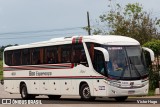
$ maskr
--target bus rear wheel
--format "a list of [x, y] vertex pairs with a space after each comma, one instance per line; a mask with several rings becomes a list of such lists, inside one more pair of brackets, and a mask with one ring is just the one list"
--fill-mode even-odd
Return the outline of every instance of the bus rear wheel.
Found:
[[28, 94], [27, 88], [25, 84], [22, 84], [20, 90], [21, 98], [24, 99], [34, 99], [36, 97], [34, 95]]
[[95, 100], [95, 97], [92, 97], [90, 93], [90, 89], [88, 85], [87, 84], [83, 84], [80, 89], [80, 93], [81, 99], [86, 101], [91, 100]]
[[61, 95], [48, 95], [49, 99], [53, 99], [56, 100], [60, 99]]
[[115, 97], [115, 100], [119, 102], [123, 102], [129, 97], [127, 96], [122, 96], [120, 97]]

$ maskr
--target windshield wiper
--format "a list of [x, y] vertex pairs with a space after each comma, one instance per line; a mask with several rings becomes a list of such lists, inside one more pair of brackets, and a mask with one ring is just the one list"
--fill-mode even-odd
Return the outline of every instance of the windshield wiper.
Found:
[[[129, 58], [128, 56], [129, 60], [129, 61], [132, 67], [133, 66], [135, 68], [136, 74], [138, 74], [141, 78], [141, 75], [136, 67], [131, 60], [130, 56]], [[131, 72], [131, 76], [132, 78], [132, 74]]]
[[[127, 67], [129, 67], [129, 65], [127, 63], [123, 68], [123, 69], [122, 73], [120, 77], [122, 80], [122, 78], [124, 75]], [[125, 57], [125, 62], [127, 62], [127, 59]]]

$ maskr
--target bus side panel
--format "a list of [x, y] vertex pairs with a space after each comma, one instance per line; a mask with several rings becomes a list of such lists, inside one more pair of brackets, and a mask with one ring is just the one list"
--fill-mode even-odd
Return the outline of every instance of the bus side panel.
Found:
[[50, 91], [49, 80], [39, 80], [39, 92], [42, 94], [50, 94]]
[[55, 95], [60, 95], [60, 89], [64, 87], [60, 87], [61, 85], [60, 84], [60, 80], [49, 80], [49, 93]]
[[79, 86], [81, 81], [78, 79], [72, 79], [72, 89], [73, 87], [72, 95], [79, 95]]
[[19, 82], [18, 80], [4, 80], [4, 90], [11, 93], [19, 93], [19, 84], [18, 86]]
[[68, 79], [64, 80], [60, 80], [60, 85], [61, 83], [60, 87], [61, 93], [63, 95], [72, 95], [73, 93], [72, 94], [73, 89], [71, 81], [73, 81], [71, 79]]
[[4, 90], [8, 92], [13, 93], [13, 90], [14, 86], [13, 81], [9, 80], [4, 80]]
[[39, 80], [26, 80], [27, 89], [29, 94], [39, 94], [40, 92]]
[[94, 91], [93, 89], [94, 93], [93, 91], [94, 95], [95, 96], [106, 96], [107, 94], [107, 86], [105, 82], [104, 83], [104, 79], [95, 79], [93, 80], [93, 84], [94, 88], [93, 86]]

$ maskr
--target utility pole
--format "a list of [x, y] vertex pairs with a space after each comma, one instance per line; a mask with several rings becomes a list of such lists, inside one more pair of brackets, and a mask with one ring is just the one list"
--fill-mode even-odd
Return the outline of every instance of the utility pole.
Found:
[[91, 30], [90, 25], [89, 12], [87, 10], [87, 16], [88, 28], [88, 35], [91, 35]]

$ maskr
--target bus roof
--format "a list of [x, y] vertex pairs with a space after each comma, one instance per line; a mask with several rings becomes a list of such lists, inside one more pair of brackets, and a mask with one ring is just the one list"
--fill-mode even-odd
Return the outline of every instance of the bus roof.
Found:
[[68, 37], [54, 38], [47, 41], [45, 41], [33, 43], [23, 45], [13, 46], [5, 48], [5, 52], [7, 50], [22, 49], [27, 48], [38, 47], [45, 46], [54, 45], [58, 45], [72, 43], [73, 38], [75, 38], [82, 37], [82, 41], [85, 42], [91, 42], [107, 45], [118, 45], [116, 46], [121, 45], [140, 45], [140, 43], [136, 40], [132, 38], [124, 36], [114, 35], [92, 35], [90, 36], [76, 36]]
[[110, 45], [140, 45], [140, 43], [136, 40], [132, 38], [124, 36], [114, 35], [104, 35], [106, 36], [99, 35], [95, 35], [93, 36], [86, 36], [86, 38], [85, 42], [91, 42], [89, 41], [94, 42], [101, 44]]

